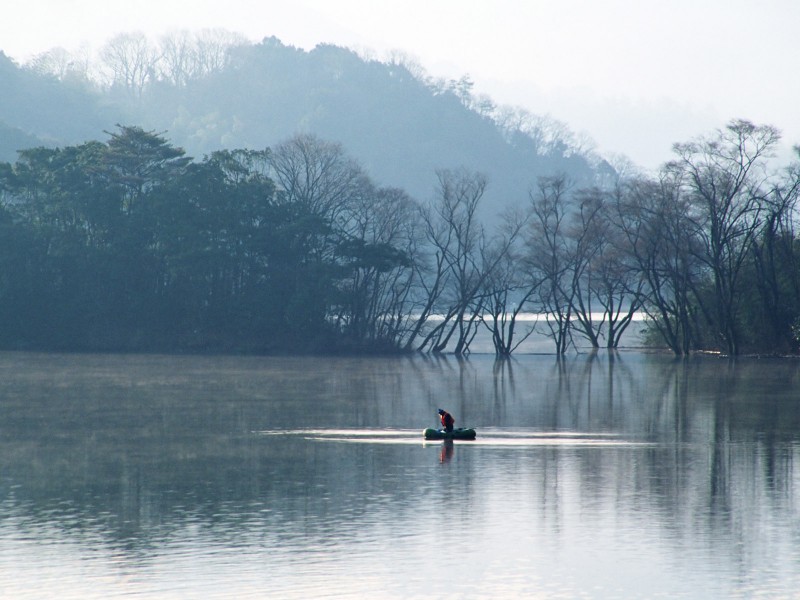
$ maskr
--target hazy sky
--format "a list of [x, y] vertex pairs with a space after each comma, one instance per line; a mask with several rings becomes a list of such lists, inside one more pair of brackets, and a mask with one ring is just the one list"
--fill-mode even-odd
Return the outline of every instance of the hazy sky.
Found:
[[432, 75], [456, 78], [468, 73], [476, 83], [476, 92], [489, 94], [497, 103], [517, 105], [565, 121], [573, 130], [591, 135], [602, 154], [621, 153], [650, 168], [669, 158], [671, 144], [708, 132], [735, 117], [774, 125], [783, 131], [786, 145], [800, 144], [800, 0], [191, 0], [3, 0], [0, 24], [0, 50], [20, 62], [55, 45], [75, 50], [83, 41], [96, 51], [113, 33], [141, 31], [154, 36], [180, 29], [219, 27], [242, 33], [254, 41], [274, 35], [285, 43], [309, 49], [321, 42], [371, 50], [379, 59], [391, 50], [402, 50], [417, 59]]

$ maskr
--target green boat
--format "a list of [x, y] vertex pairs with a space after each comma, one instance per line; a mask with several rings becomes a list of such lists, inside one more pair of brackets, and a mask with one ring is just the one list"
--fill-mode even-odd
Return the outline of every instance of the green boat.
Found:
[[426, 440], [474, 440], [476, 437], [476, 431], [472, 428], [457, 428], [450, 432], [440, 429], [427, 428], [423, 431], [423, 435]]

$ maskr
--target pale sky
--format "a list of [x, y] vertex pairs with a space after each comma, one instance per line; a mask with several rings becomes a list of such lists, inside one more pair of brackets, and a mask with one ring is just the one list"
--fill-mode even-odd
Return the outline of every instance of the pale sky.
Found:
[[800, 0], [199, 0], [4, 0], [0, 25], [0, 49], [19, 62], [57, 45], [74, 51], [83, 42], [96, 51], [115, 33], [142, 31], [154, 37], [181, 29], [224, 28], [257, 41], [274, 35], [287, 44], [309, 49], [322, 42], [371, 51], [378, 58], [399, 49], [416, 58], [431, 75], [457, 79], [467, 73], [475, 83], [475, 92], [489, 94], [497, 103], [516, 105], [566, 122], [574, 131], [593, 137], [601, 154], [623, 153], [640, 165], [652, 168], [671, 157], [671, 145], [709, 132], [735, 117], [779, 127], [787, 147], [800, 143]]

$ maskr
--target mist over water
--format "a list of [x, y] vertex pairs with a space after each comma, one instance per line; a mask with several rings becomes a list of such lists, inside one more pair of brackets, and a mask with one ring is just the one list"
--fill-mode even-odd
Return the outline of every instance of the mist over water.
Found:
[[[713, 598], [792, 597], [800, 583], [800, 521], [797, 484], [800, 414], [794, 392], [800, 373], [796, 361], [694, 359], [680, 362], [666, 356], [634, 353], [577, 355], [558, 362], [554, 356], [522, 356], [499, 363], [491, 357], [326, 358], [190, 357], [5, 353], [0, 358], [0, 593], [8, 598], [257, 598], [360, 597]], [[458, 425], [478, 428], [476, 442], [423, 442], [421, 429], [434, 426], [438, 406], [453, 412]]]

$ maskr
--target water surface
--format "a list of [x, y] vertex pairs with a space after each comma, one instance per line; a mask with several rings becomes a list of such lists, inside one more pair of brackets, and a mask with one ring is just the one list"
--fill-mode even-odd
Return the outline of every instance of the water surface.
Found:
[[[685, 362], [648, 354], [579, 355], [560, 362], [551, 356], [524, 356], [497, 364], [490, 355], [469, 358], [302, 358], [57, 355], [5, 353], [0, 362], [0, 598], [411, 598], [795, 598], [800, 587], [800, 538], [798, 364], [793, 361], [696, 359]], [[421, 430], [434, 425], [439, 405], [454, 413], [458, 424], [479, 429], [476, 442], [423, 442]]]

